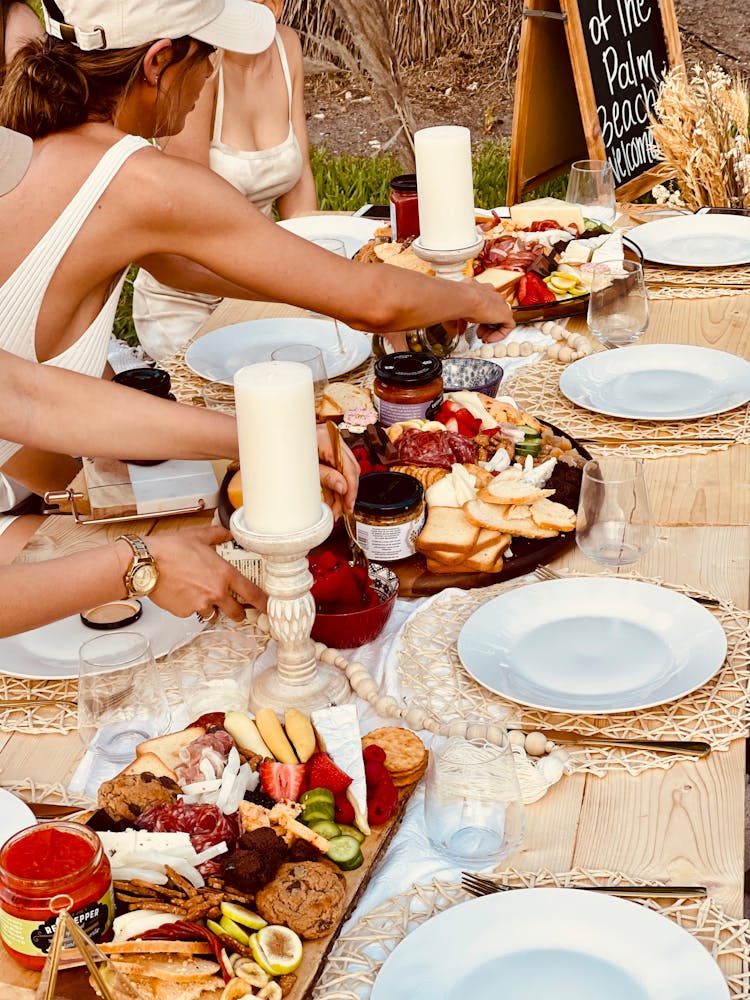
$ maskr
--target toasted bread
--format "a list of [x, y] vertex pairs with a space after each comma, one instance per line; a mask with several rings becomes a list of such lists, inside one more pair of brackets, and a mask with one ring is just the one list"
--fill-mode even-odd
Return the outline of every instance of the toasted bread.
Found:
[[428, 554], [434, 551], [469, 553], [476, 543], [479, 533], [478, 528], [467, 520], [461, 508], [433, 506], [429, 510], [426, 523], [416, 541], [416, 550]]
[[159, 959], [153, 954], [136, 956], [132, 955], [122, 959], [118, 957], [115, 961], [116, 968], [126, 974], [142, 975], [166, 981], [177, 982], [191, 982], [210, 977], [219, 972], [219, 966], [216, 962], [192, 956], [176, 955], [163, 955]]
[[478, 527], [484, 527], [512, 535], [530, 538], [548, 538], [555, 537], [559, 532], [541, 528], [530, 517], [512, 519], [506, 516], [504, 511], [496, 506], [477, 499], [464, 505], [463, 509], [468, 520]]
[[533, 503], [530, 508], [531, 517], [539, 527], [563, 532], [573, 530], [576, 524], [576, 513], [565, 505], [546, 499]]
[[552, 495], [555, 490], [542, 490], [526, 483], [521, 480], [517, 481], [502, 480], [496, 479], [479, 493], [479, 499], [502, 504], [517, 505], [531, 504]]
[[411, 245], [395, 242], [377, 244], [372, 250], [378, 259], [385, 263], [430, 275], [435, 275], [434, 271], [427, 262], [418, 257]]
[[319, 402], [316, 406], [316, 413], [319, 418], [342, 416], [347, 410], [360, 409], [374, 409], [372, 396], [366, 388], [345, 382], [331, 382], [326, 388]]
[[140, 774], [148, 772], [158, 777], [167, 777], [177, 782], [177, 777], [174, 771], [164, 763], [164, 761], [155, 752], [147, 752], [135, 758], [118, 776], [133, 774]]
[[187, 729], [146, 740], [136, 747], [136, 757], [141, 757], [148, 753], [155, 754], [164, 764], [168, 769], [174, 769], [180, 762], [180, 751], [194, 741], [205, 734], [205, 729], [201, 727], [191, 727]]

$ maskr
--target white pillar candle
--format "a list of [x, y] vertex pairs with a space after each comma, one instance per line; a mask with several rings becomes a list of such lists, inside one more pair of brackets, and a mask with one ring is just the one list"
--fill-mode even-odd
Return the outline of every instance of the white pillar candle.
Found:
[[420, 130], [415, 133], [415, 151], [421, 242], [428, 250], [455, 250], [470, 246], [476, 241], [470, 132], [468, 128], [457, 126], [439, 126]]
[[249, 530], [264, 534], [288, 534], [309, 528], [322, 518], [312, 373], [306, 365], [293, 362], [267, 362], [246, 366], [235, 374], [234, 381], [245, 523]]

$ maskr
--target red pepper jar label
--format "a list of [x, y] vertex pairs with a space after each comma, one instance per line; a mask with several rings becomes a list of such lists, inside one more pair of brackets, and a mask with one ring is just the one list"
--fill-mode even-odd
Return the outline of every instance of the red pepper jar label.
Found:
[[[43, 921], [24, 919], [0, 910], [0, 936], [7, 948], [20, 955], [44, 959], [50, 951], [58, 917], [54, 915]], [[101, 898], [70, 912], [70, 917], [94, 940], [99, 940], [110, 928], [114, 914], [114, 896], [111, 885]], [[66, 935], [61, 956], [61, 964], [73, 956], [68, 953], [68, 949], [73, 950], [76, 958], [78, 954], [70, 937]]]

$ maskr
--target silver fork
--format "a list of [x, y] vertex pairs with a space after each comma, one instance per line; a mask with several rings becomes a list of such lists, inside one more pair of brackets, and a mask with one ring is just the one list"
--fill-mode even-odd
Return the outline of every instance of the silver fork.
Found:
[[[533, 570], [533, 575], [542, 581], [547, 581], [565, 579], [563, 575], [556, 572], [548, 567], [543, 565], [539, 565]], [[717, 599], [710, 597], [699, 595], [690, 595], [691, 599], [704, 606], [711, 608], [721, 608], [721, 602]]]
[[533, 574], [543, 581], [556, 580], [562, 579], [562, 575], [541, 564], [534, 569]]
[[[593, 885], [569, 886], [571, 888], [620, 896], [652, 898], [657, 897], [679, 898], [688, 897], [707, 897], [707, 890], [705, 886], [635, 885], [620, 884], [615, 886]], [[517, 887], [500, 884], [491, 879], [469, 872], [461, 872], [461, 886], [473, 896], [482, 896], [511, 890]]]

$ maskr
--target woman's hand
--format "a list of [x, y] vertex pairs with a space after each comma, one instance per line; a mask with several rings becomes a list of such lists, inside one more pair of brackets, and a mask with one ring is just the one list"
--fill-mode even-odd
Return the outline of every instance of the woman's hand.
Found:
[[186, 528], [178, 532], [150, 535], [147, 541], [148, 547], [156, 562], [159, 572], [159, 580], [150, 597], [157, 605], [180, 617], [187, 617], [195, 612], [205, 619], [214, 617], [217, 609], [235, 621], [245, 621], [244, 603], [266, 610], [266, 594], [215, 552], [215, 546], [232, 538], [230, 532], [220, 527]]
[[467, 278], [463, 280], [473, 285], [479, 296], [477, 305], [467, 319], [478, 324], [477, 336], [484, 342], [494, 342], [504, 339], [516, 325], [510, 308], [503, 295], [490, 285]]
[[335, 459], [327, 430], [324, 424], [317, 427], [318, 454], [322, 461], [319, 466], [320, 478], [326, 502], [331, 506], [335, 519], [343, 512], [353, 510], [357, 492], [359, 476], [359, 466], [349, 447], [342, 441], [343, 476], [333, 466]]

